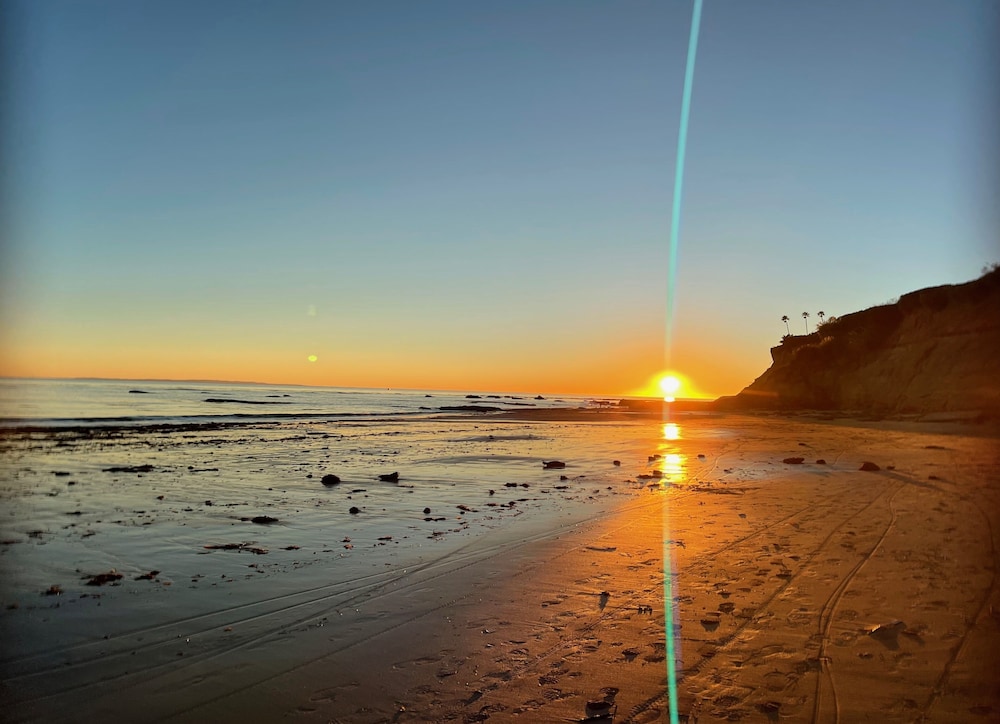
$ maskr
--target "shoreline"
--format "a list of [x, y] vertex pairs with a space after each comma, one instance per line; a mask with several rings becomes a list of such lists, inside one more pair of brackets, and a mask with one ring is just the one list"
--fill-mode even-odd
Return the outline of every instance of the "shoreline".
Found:
[[[106, 448], [104, 440], [18, 449], [7, 465], [22, 477], [2, 488], [7, 506], [29, 518], [4, 525], [0, 563], [5, 571], [3, 625], [3, 695], [12, 721], [79, 721], [109, 715], [140, 721], [245, 721], [249, 718], [360, 722], [577, 720], [587, 713], [586, 702], [606, 699], [617, 707], [616, 723], [663, 721], [666, 709], [665, 557], [674, 565], [670, 576], [682, 721], [853, 718], [962, 720], [1000, 712], [993, 676], [1000, 647], [998, 568], [1000, 520], [993, 440], [951, 431], [904, 431], [770, 417], [686, 415], [672, 419], [598, 416], [571, 419], [449, 418], [358, 427], [316, 427], [314, 422], [263, 428], [127, 435]], [[114, 566], [128, 575], [118, 586], [86, 587], [59, 570], [93, 573]], [[326, 489], [305, 474], [343, 457], [349, 487]], [[385, 464], [402, 470], [401, 486], [383, 486], [361, 478]], [[111, 461], [154, 464], [155, 470], [131, 475], [102, 471]], [[247, 541], [270, 552], [204, 550], [203, 545]], [[258, 527], [239, 518], [270, 510], [280, 523]], [[538, 459], [566, 459], [566, 470], [543, 471]], [[133, 580], [153, 565], [164, 570], [151, 581]], [[876, 474], [857, 470], [864, 459], [881, 465]], [[58, 581], [64, 594], [44, 597], [44, 587]], [[790, 455], [807, 456], [800, 466], [781, 463]], [[208, 461], [220, 471], [191, 472]], [[73, 473], [56, 479], [50, 469]]]

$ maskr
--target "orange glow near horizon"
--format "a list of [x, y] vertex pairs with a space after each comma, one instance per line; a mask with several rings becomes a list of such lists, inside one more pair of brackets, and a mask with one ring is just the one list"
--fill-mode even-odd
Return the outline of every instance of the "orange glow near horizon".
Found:
[[713, 399], [713, 396], [703, 392], [692, 382], [691, 378], [675, 370], [663, 370], [648, 378], [646, 385], [632, 393], [634, 396], [645, 397], [659, 397], [669, 402], [673, 402], [677, 399]]
[[[688, 376], [674, 369], [658, 369], [647, 362], [660, 356], [655, 343], [640, 337], [627, 337], [606, 348], [585, 342], [565, 355], [540, 355], [532, 349], [498, 349], [473, 345], [456, 350], [442, 349], [431, 343], [409, 343], [404, 362], [392, 340], [377, 339], [368, 344], [342, 348], [330, 344], [294, 345], [261, 346], [256, 339], [215, 337], [207, 333], [193, 340], [143, 330], [124, 343], [107, 333], [22, 328], [10, 334], [0, 354], [0, 376], [35, 378], [77, 378], [207, 380], [383, 389], [455, 390], [608, 397], [632, 396], [663, 399], [665, 391], [660, 382], [668, 377], [676, 399], [709, 399]], [[567, 357], [587, 358], [587, 366], [567, 365]]]

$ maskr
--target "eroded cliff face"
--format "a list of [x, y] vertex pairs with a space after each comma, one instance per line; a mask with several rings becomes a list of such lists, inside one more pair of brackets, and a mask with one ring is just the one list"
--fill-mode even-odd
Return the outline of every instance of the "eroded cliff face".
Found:
[[837, 318], [810, 335], [787, 337], [780, 346], [771, 349], [773, 365], [737, 396], [717, 401], [722, 408], [829, 409], [888, 413], [973, 412], [1000, 415], [1000, 268], [969, 283], [924, 289], [903, 296], [897, 303], [873, 308]]

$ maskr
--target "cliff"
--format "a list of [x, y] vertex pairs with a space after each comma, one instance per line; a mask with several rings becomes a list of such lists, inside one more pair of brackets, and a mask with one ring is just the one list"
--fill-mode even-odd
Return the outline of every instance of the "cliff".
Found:
[[716, 406], [723, 409], [818, 409], [892, 413], [975, 412], [992, 416], [1000, 414], [1000, 269], [996, 269], [966, 284], [932, 287], [907, 294], [895, 302], [829, 320], [810, 335], [787, 337], [771, 351], [773, 365], [738, 395], [718, 400]]

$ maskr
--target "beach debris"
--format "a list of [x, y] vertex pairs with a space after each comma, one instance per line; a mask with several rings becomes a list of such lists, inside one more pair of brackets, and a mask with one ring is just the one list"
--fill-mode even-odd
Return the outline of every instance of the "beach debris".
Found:
[[389, 474], [382, 474], [378, 475], [378, 480], [385, 482], [399, 482], [399, 472], [394, 472]]
[[804, 457], [789, 457], [782, 460], [783, 463], [793, 465], [804, 464]]
[[390, 535], [388, 536], [383, 536], [378, 538], [379, 541], [390, 541], [394, 538]]
[[263, 525], [279, 522], [279, 519], [271, 516], [263, 515], [255, 516], [250, 519], [252, 523], [257, 524], [265, 524]]
[[587, 550], [598, 552], [613, 552], [618, 549], [614, 546], [607, 546], [603, 547], [597, 546], [586, 546]]
[[706, 459], [706, 455], [704, 454], [698, 454], [697, 457], [702, 460]]
[[638, 614], [653, 614], [653, 607], [648, 605], [638, 605], [637, 610]]
[[52, 474], [57, 477], [61, 477], [70, 476], [72, 472], [64, 471], [52, 471]]
[[879, 471], [881, 468], [876, 464], [872, 462], [868, 461], [864, 461], [859, 469], [861, 471]]
[[152, 570], [150, 571], [136, 576], [135, 580], [153, 580], [161, 572], [157, 570]]
[[621, 467], [621, 461], [619, 460], [613, 460], [612, 463], [615, 466]]
[[425, 507], [423, 510], [424, 515], [428, 515], [432, 512], [430, 508], [429, 507]]
[[289, 545], [285, 547], [281, 550], [290, 550], [288, 551], [295, 550], [299, 550], [301, 546], [293, 545]]
[[495, 495], [495, 492], [497, 492], [493, 489], [489, 489], [488, 494], [491, 496]]
[[656, 454], [648, 456], [647, 461], [649, 462], [653, 462], [657, 460], [662, 458], [662, 454]]
[[130, 394], [148, 394], [148, 392], [144, 390], [134, 389], [132, 389], [127, 392]]
[[518, 486], [518, 484], [513, 482], [507, 482], [509, 483], [505, 483], [505, 487], [512, 488], [514, 488]]
[[773, 701], [768, 701], [758, 705], [758, 710], [765, 715], [775, 715], [779, 713], [781, 705], [779, 702]]
[[55, 595], [62, 595], [63, 591], [60, 585], [52, 585], [45, 591], [44, 591], [42, 595], [50, 596]]
[[622, 650], [622, 655], [626, 660], [627, 662], [631, 662], [640, 655], [641, 651], [639, 649], [632, 647]]
[[560, 481], [566, 481], [569, 479], [568, 476], [564, 475], [560, 475]]
[[566, 467], [566, 463], [562, 461], [556, 460], [551, 461], [543, 461], [542, 465], [544, 469], [563, 469]]
[[324, 486], [330, 487], [338, 484], [342, 481], [338, 476], [331, 474], [327, 474], [322, 477], [321, 482]]
[[735, 604], [732, 602], [723, 602], [719, 604], [718, 608], [721, 612], [726, 613], [732, 613], [735, 608]]
[[815, 464], [819, 465], [823, 465], [827, 464], [827, 460], [820, 458], [815, 461]]
[[164, 500], [165, 495], [160, 495], [156, 496], [157, 501], [158, 500]]
[[85, 579], [89, 579], [85, 585], [95, 586], [99, 586], [122, 579], [124, 576], [113, 569], [107, 572], [88, 576], [86, 575], [81, 578]]
[[213, 504], [214, 503], [210, 500], [205, 500], [204, 503], [205, 506], [212, 506]]
[[104, 472], [119, 473], [146, 473], [154, 471], [154, 466], [147, 464], [142, 465], [132, 466], [115, 466], [101, 470]]
[[361, 512], [359, 508], [353, 506], [349, 509], [349, 513], [352, 515], [356, 515], [360, 513]]

